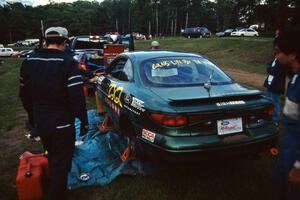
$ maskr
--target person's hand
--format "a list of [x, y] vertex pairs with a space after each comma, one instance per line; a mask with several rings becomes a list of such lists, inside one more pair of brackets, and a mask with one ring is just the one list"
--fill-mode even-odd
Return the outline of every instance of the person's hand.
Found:
[[88, 125], [84, 124], [81, 124], [80, 127], [80, 132], [79, 136], [83, 136], [87, 134], [88, 130]]
[[98, 76], [105, 75], [105, 72], [98, 72], [93, 74], [95, 75], [93, 76]]
[[289, 173], [289, 181], [293, 188], [299, 191], [300, 191], [300, 170], [296, 168], [292, 168]]

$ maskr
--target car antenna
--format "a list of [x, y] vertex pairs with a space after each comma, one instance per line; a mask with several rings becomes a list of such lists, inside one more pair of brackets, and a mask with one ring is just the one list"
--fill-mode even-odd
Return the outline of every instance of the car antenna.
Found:
[[210, 92], [212, 84], [210, 83], [212, 83], [212, 79], [214, 74], [214, 70], [212, 70], [209, 77], [208, 81], [205, 83], [204, 82], [204, 87], [207, 91], [209, 95], [210, 98]]

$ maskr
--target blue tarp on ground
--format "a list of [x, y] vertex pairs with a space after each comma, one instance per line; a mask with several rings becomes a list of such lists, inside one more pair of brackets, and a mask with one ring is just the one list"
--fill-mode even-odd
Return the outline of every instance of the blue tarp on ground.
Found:
[[71, 189], [84, 186], [99, 185], [106, 185], [113, 181], [118, 175], [123, 174], [135, 175], [141, 172], [141, 163], [138, 161], [122, 161], [120, 158], [123, 152], [129, 143], [129, 138], [115, 132], [101, 132], [98, 130], [97, 125], [101, 124], [103, 120], [103, 116], [99, 116], [96, 110], [88, 110], [89, 130], [85, 136], [81, 137], [79, 136], [80, 126], [80, 120], [75, 120], [76, 136], [77, 143], [81, 143], [80, 145], [76, 145], [72, 163], [72, 168], [69, 174], [68, 181], [68, 188]]

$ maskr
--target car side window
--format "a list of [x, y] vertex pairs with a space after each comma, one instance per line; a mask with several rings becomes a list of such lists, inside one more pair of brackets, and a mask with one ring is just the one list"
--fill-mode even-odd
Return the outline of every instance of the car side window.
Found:
[[129, 58], [126, 62], [125, 67], [124, 65], [123, 72], [127, 75], [127, 79], [130, 81], [134, 80], [133, 79], [133, 70], [132, 63]]
[[110, 75], [115, 78], [122, 81], [129, 81], [133, 80], [133, 73], [132, 64], [130, 60], [126, 58], [121, 58], [115, 63], [113, 65], [110, 72]]

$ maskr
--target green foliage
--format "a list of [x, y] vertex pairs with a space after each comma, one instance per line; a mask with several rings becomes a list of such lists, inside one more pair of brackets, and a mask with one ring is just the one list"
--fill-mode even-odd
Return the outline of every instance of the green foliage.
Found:
[[[67, 27], [71, 35], [92, 34], [102, 34], [117, 31], [123, 34], [133, 32], [137, 32], [154, 35], [156, 32], [156, 10], [158, 15], [158, 33], [161, 35], [179, 35], [182, 28], [184, 28], [187, 22], [187, 27], [206, 26], [212, 31], [218, 31], [239, 26], [248, 26], [252, 24], [265, 24], [264, 31], [269, 31], [273, 33], [276, 27], [284, 28], [288, 25], [299, 26], [300, 16], [299, 8], [300, 4], [297, 0], [266, 0], [262, 5], [261, 0], [173, 0], [161, 0], [156, 5], [154, 0], [105, 0], [100, 3], [97, 1], [86, 1], [82, 0], [71, 3], [53, 3], [43, 6], [33, 7], [24, 5], [20, 3], [8, 3], [3, 6], [0, 5], [0, 19], [1, 23], [0, 36], [0, 43], [11, 43], [21, 39], [34, 38], [39, 38], [41, 35], [41, 20], [44, 21], [45, 28], [52, 26], [62, 26]], [[193, 4], [186, 4], [191, 1]]]

